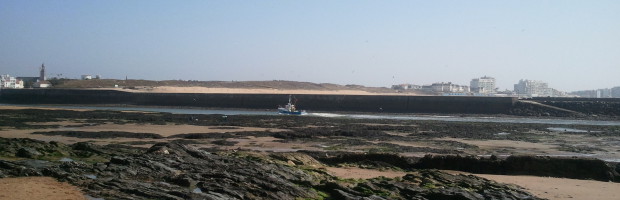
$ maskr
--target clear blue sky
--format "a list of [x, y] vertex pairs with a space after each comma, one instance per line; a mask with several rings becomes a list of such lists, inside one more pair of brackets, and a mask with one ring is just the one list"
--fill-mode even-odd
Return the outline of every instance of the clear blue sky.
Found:
[[0, 73], [18, 76], [36, 76], [41, 63], [45, 61], [50, 77], [61, 73], [65, 77], [76, 78], [83, 74], [99, 74], [105, 78], [167, 80], [173, 79], [194, 80], [287, 80], [389, 87], [396, 83], [428, 84], [442, 81], [468, 85], [471, 79], [487, 75], [496, 78], [500, 89], [510, 89], [520, 79], [542, 80], [548, 82], [551, 87], [566, 91], [603, 88], [620, 86], [620, 1], [519, 0], [509, 1], [413, 1], [288, 1], [227, 1], [81, 0], [0, 0]]

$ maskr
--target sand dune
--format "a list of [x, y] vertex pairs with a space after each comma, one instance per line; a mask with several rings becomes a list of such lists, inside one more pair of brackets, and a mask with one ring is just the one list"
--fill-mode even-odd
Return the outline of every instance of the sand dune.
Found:
[[360, 90], [323, 90], [301, 89], [273, 89], [267, 88], [263, 89], [249, 88], [223, 88], [201, 87], [179, 87], [164, 86], [160, 87], [138, 87], [130, 89], [122, 89], [118, 88], [114, 90], [130, 92], [142, 92], [165, 93], [217, 93], [240, 94], [322, 94], [345, 95], [418, 95], [414, 93], [382, 92], [372, 92]]

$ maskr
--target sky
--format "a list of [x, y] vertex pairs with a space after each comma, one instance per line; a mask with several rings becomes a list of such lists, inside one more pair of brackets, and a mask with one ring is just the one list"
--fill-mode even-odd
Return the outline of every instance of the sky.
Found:
[[546, 81], [551, 87], [564, 91], [571, 91], [614, 87], [620, 85], [620, 0], [568, 0], [460, 1], [429, 0], [381, 1], [346, 0], [331, 1], [313, 0], [210, 1], [206, 0], [163, 1], [153, 0], [0, 0], [0, 73], [16, 76], [37, 76], [40, 65], [45, 62], [48, 77], [78, 78], [84, 74], [100, 75], [104, 78], [119, 79], [233, 81], [262, 80], [284, 80], [389, 87], [394, 84], [407, 83], [422, 85], [437, 82], [450, 82], [468, 86], [471, 79], [486, 76], [495, 77], [500, 90], [511, 89], [521, 79]]

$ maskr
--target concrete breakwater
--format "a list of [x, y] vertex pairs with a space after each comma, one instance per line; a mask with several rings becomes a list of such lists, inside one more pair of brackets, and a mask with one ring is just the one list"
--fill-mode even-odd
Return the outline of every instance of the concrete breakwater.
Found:
[[[2, 89], [0, 93], [0, 102], [18, 104], [121, 104], [155, 106], [182, 106], [220, 108], [265, 109], [275, 109], [279, 105], [287, 104], [288, 95], [276, 94], [216, 94], [194, 93], [135, 93], [112, 90], [49, 89]], [[297, 103], [298, 108], [313, 111], [343, 111], [366, 112], [413, 113], [464, 113], [487, 114], [509, 114], [518, 99], [510, 97], [458, 97], [436, 96], [402, 96], [380, 95], [323, 95], [293, 94]]]
[[589, 115], [595, 115], [620, 116], [620, 98], [563, 98], [543, 97], [538, 98], [533, 98], [530, 100], [537, 102], [547, 105], [570, 110], [581, 113]]

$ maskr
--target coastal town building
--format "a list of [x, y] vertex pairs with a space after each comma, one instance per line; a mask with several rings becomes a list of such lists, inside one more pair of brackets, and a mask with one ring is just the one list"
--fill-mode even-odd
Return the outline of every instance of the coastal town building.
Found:
[[16, 79], [16, 82], [15, 89], [23, 89], [24, 87], [24, 81], [20, 79]]
[[454, 84], [450, 82], [440, 82], [438, 83], [434, 83], [428, 87], [423, 86], [423, 88], [430, 89], [430, 91], [440, 93], [468, 93], [469, 91], [469, 87], [467, 86]]
[[32, 88], [33, 85], [38, 81], [39, 77], [17, 77], [17, 79], [21, 80], [23, 83], [24, 88]]
[[470, 82], [470, 91], [474, 93], [488, 94], [495, 93], [497, 92], [496, 83], [496, 79], [492, 77], [484, 76], [484, 77], [472, 79]]
[[40, 70], [39, 82], [40, 81], [46, 81], [45, 65], [43, 64], [42, 63]]
[[10, 76], [11, 75], [5, 74], [7, 75], [1, 75], [0, 78], [0, 88], [14, 88], [16, 83], [16, 79], [15, 78]]
[[100, 79], [101, 79], [101, 76], [99, 75], [93, 75], [95, 76], [91, 75], [87, 74], [88, 75], [81, 75], [81, 79], [84, 80]]
[[611, 93], [611, 89], [607, 88], [603, 89], [598, 89], [597, 92], [597, 98], [610, 98], [612, 97]]
[[547, 83], [541, 81], [522, 79], [518, 83], [514, 85], [514, 91], [518, 96], [519, 97], [531, 98], [532, 97], [548, 97], [554, 96], [553, 93], [553, 89], [549, 88]]
[[550, 92], [550, 97], [567, 97], [568, 95], [568, 93], [563, 91], [559, 91], [559, 90], [553, 88], [549, 88]]
[[613, 89], [605, 88], [604, 89], [590, 90], [575, 91], [570, 93], [570, 95], [573, 95], [578, 97], [589, 98], [612, 98], [613, 96]]
[[424, 85], [404, 84], [392, 85], [391, 89], [398, 90], [416, 90], [424, 92], [437, 94], [445, 96], [467, 96], [472, 95], [468, 92], [470, 92], [470, 87], [466, 85], [462, 85], [454, 84], [451, 82], [439, 82], [429, 85]]
[[[493, 94], [493, 96], [502, 97], [512, 97], [517, 96], [515, 92], [511, 90], [505, 89], [507, 90], [501, 91], [497, 91], [497, 93]], [[477, 96], [481, 96], [483, 95], [479, 95]]]
[[45, 65], [43, 64], [42, 63], [40, 70], [40, 75], [38, 81], [35, 83], [33, 85], [34, 88], [47, 88], [52, 86], [52, 84], [48, 81], [47, 81], [45, 69]]
[[580, 91], [574, 91], [569, 93], [572, 95], [574, 95], [578, 97], [590, 98], [594, 98], [596, 95], [596, 94], [595, 90], [582, 90]]
[[616, 87], [614, 87], [610, 89], [611, 95], [614, 98], [620, 98], [620, 86]]
[[397, 90], [418, 90], [422, 89], [422, 86], [418, 85], [408, 84], [400, 84], [396, 85], [392, 85], [392, 87], [390, 88]]
[[52, 86], [52, 84], [48, 81], [40, 81], [33, 84], [34, 89], [35, 88], [47, 88]]
[[22, 88], [24, 87], [23, 82], [22, 80], [18, 79], [15, 77], [10, 76], [9, 74], [4, 74], [6, 75], [0, 75], [0, 88], [9, 88], [13, 89], [18, 88]]
[[46, 72], [46, 68], [44, 64], [42, 64], [39, 71], [39, 76], [35, 77], [17, 77], [17, 79], [21, 80], [23, 88], [42, 88], [51, 87], [52, 85], [47, 79]]

